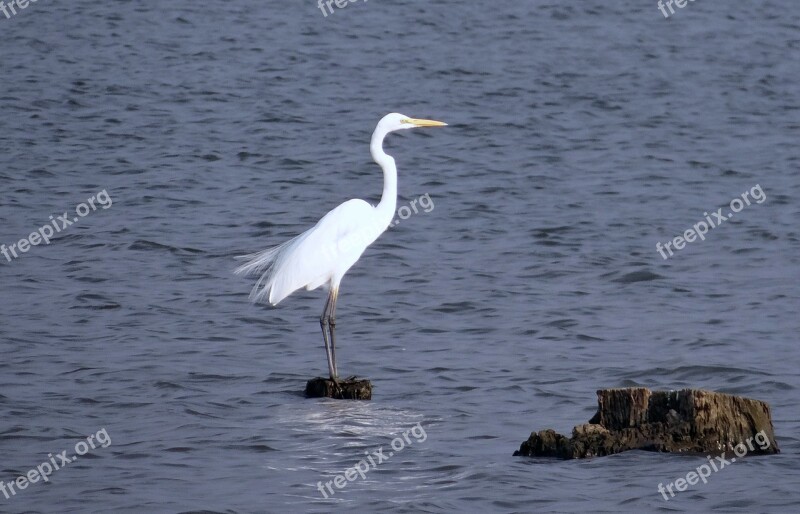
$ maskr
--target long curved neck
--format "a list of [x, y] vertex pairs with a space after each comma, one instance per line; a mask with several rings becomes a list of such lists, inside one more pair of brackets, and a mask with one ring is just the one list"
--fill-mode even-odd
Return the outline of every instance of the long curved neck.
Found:
[[384, 175], [384, 185], [381, 199], [379, 203], [376, 207], [381, 222], [385, 222], [385, 226], [389, 225], [393, 219], [395, 211], [397, 198], [397, 171], [394, 159], [383, 151], [383, 141], [388, 132], [380, 130], [376, 130], [373, 134], [370, 147], [372, 157], [377, 164], [382, 168]]

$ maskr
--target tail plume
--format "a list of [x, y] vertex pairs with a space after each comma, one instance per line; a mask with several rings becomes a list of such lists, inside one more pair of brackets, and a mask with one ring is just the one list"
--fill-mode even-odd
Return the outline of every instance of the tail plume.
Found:
[[256, 253], [236, 257], [237, 260], [247, 261], [234, 270], [235, 274], [244, 276], [261, 275], [251, 292], [249, 296], [250, 300], [256, 303], [266, 300], [274, 306], [284, 298], [273, 298], [271, 292], [277, 276], [288, 254], [302, 239], [302, 234], [277, 246]]

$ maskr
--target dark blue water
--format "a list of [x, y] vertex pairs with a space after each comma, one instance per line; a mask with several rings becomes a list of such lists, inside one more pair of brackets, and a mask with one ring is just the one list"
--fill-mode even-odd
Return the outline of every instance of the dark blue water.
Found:
[[[785, 512], [799, 508], [798, 322], [800, 74], [800, 4], [790, 0], [738, 3], [698, 0], [665, 19], [654, 2], [378, 1], [352, 3], [325, 17], [312, 0], [277, 2], [106, 2], [41, 0], [0, 21], [0, 138], [0, 244], [13, 245], [65, 213], [79, 220], [12, 259], [0, 256], [0, 478], [6, 484], [105, 428], [111, 442], [0, 501], [1, 512], [620, 512], [676, 511]], [[551, 427], [564, 432], [592, 417], [597, 388], [625, 386], [698, 387], [754, 397], [771, 403], [781, 455], [740, 460], [666, 502], [656, 489], [693, 471], [706, 459], [635, 452], [579, 462], [537, 461], [510, 456], [531, 431]], [[447, 129], [410, 131], [391, 137], [386, 147], [399, 163], [400, 207], [428, 194], [435, 207], [402, 220], [371, 247], [343, 281], [338, 312], [339, 370], [372, 379], [376, 390], [370, 403], [305, 400], [304, 381], [327, 371], [318, 322], [325, 294], [302, 291], [272, 310], [246, 301], [253, 281], [233, 276], [234, 256], [275, 245], [313, 225], [326, 212], [348, 198], [380, 199], [381, 173], [369, 159], [368, 138], [380, 117], [391, 111], [447, 121]], [[758, 184], [765, 196], [665, 260], [655, 250]], [[419, 423], [426, 435], [325, 500], [318, 488]], [[94, 196], [96, 208], [79, 217], [75, 209]], [[110, 203], [104, 208], [96, 194], [106, 191]]]

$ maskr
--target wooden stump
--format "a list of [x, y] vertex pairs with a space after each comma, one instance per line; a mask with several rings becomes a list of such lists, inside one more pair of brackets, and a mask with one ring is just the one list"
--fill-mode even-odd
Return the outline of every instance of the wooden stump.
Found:
[[737, 454], [771, 454], [779, 452], [774, 433], [769, 405], [761, 401], [709, 391], [690, 389], [652, 392], [644, 387], [598, 390], [598, 411], [588, 423], [574, 427], [571, 439], [547, 429], [531, 435], [513, 455], [555, 457], [570, 459], [609, 455], [632, 449], [666, 452], [689, 452], [718, 454], [732, 451]]
[[324, 397], [338, 399], [367, 400], [371, 400], [372, 392], [372, 385], [370, 381], [365, 379], [358, 379], [355, 377], [350, 377], [346, 379], [339, 379], [338, 386], [334, 381], [329, 378], [315, 378], [308, 381], [305, 390], [306, 397], [311, 398], [320, 398]]

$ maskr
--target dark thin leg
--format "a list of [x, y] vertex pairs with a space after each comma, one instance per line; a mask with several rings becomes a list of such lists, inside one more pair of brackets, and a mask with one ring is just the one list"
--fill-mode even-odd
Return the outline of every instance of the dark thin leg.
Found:
[[336, 376], [338, 377], [338, 370], [336, 361], [335, 340], [335, 329], [336, 323], [335, 319], [336, 305], [338, 297], [338, 288], [332, 288], [330, 296], [332, 298], [331, 302], [329, 323], [331, 350], [333, 361], [333, 369]]
[[320, 318], [320, 325], [322, 330], [324, 342], [330, 377], [332, 380], [336, 381], [336, 373], [335, 371], [333, 355], [329, 346], [328, 335], [328, 330], [330, 315], [330, 310], [332, 302], [332, 294], [329, 295], [322, 314]]

